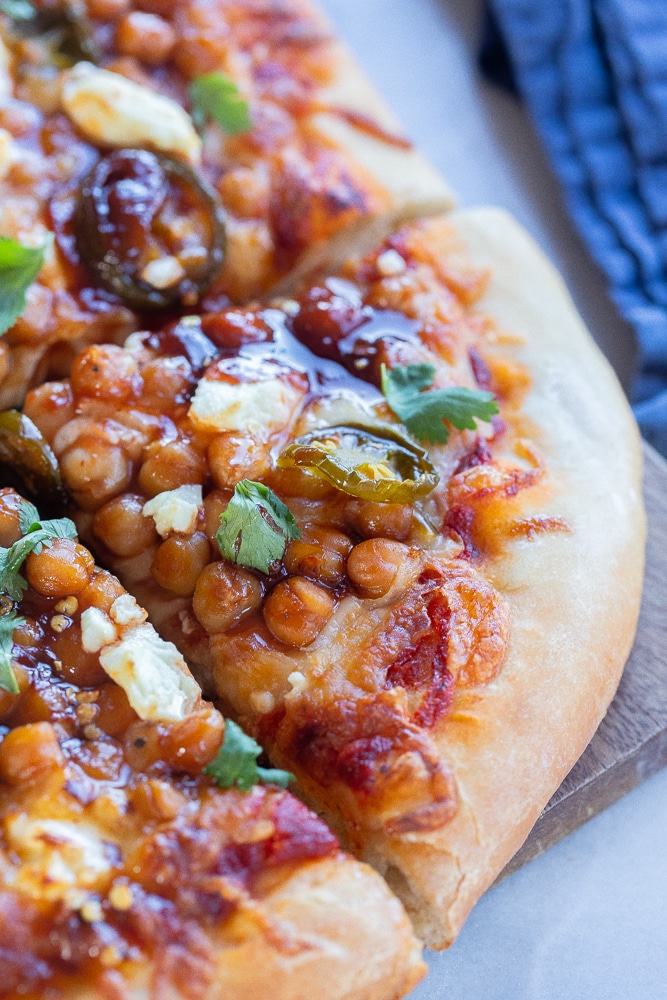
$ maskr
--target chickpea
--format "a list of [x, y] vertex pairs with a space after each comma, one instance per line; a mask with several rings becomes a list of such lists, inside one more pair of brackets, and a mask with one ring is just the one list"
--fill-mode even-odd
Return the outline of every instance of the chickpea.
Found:
[[208, 494], [204, 500], [204, 530], [212, 545], [217, 546], [216, 538], [217, 532], [220, 527], [220, 516], [226, 508], [232, 495], [231, 490], [224, 491], [216, 490]]
[[354, 587], [365, 598], [379, 598], [388, 592], [395, 580], [400, 566], [408, 558], [410, 550], [406, 545], [386, 538], [373, 538], [361, 542], [352, 549], [347, 562], [347, 574]]
[[147, 65], [157, 65], [168, 59], [173, 49], [176, 39], [173, 27], [159, 15], [140, 11], [131, 11], [123, 16], [118, 24], [116, 34], [116, 45], [121, 54], [136, 58]]
[[247, 435], [240, 435], [234, 432], [216, 434], [208, 446], [208, 460], [212, 476], [217, 486], [223, 489], [228, 488], [232, 489], [243, 477], [255, 480], [262, 479], [270, 464], [269, 450], [266, 445], [253, 439]]
[[159, 724], [153, 721], [140, 719], [130, 725], [126, 731], [124, 739], [125, 756], [128, 763], [134, 770], [145, 771], [162, 759]]
[[301, 576], [295, 576], [281, 582], [271, 591], [264, 605], [264, 619], [268, 628], [278, 640], [292, 646], [303, 647], [309, 645], [323, 629], [333, 613], [335, 605], [332, 595], [322, 586]]
[[350, 526], [365, 538], [380, 537], [386, 537], [401, 541], [407, 540], [411, 534], [413, 517], [411, 505], [407, 504], [385, 504], [368, 501], [351, 501], [347, 507], [346, 514]]
[[79, 609], [81, 613], [89, 607], [96, 607], [108, 614], [115, 600], [126, 592], [117, 578], [105, 570], [97, 570], [88, 586], [78, 594]]
[[62, 597], [79, 593], [89, 582], [94, 569], [94, 559], [88, 550], [71, 538], [56, 538], [50, 545], [44, 546], [39, 554], [32, 552], [26, 560], [26, 575], [29, 583], [39, 594], [49, 597]]
[[21, 537], [22, 533], [20, 525], [19, 511], [20, 497], [12, 488], [5, 488], [0, 491], [0, 547], [8, 548]]
[[98, 654], [83, 651], [80, 625], [78, 623], [51, 638], [54, 654], [62, 665], [60, 672], [63, 679], [79, 687], [85, 688], [94, 687], [107, 681], [108, 677], [100, 663]]
[[174, 535], [168, 538], [159, 546], [150, 568], [151, 574], [156, 582], [165, 589], [180, 596], [190, 596], [194, 593], [198, 578], [209, 562], [211, 555], [209, 543], [205, 534], [199, 531], [188, 537], [181, 537]]
[[156, 543], [158, 538], [153, 519], [142, 515], [145, 498], [133, 493], [124, 493], [103, 505], [94, 515], [92, 525], [95, 536], [106, 545], [114, 555], [125, 557], [136, 556], [146, 551]]
[[190, 715], [182, 721], [164, 728], [161, 738], [161, 744], [164, 761], [175, 770], [197, 775], [201, 774], [202, 769], [214, 759], [222, 743], [224, 727], [223, 717], [209, 705], [204, 705], [202, 709]]
[[65, 761], [54, 727], [48, 722], [44, 721], [19, 726], [11, 730], [0, 745], [0, 779], [12, 785], [21, 785], [25, 783], [42, 783], [52, 777], [56, 771], [61, 773], [63, 782]]
[[127, 488], [131, 478], [131, 463], [121, 448], [106, 441], [101, 437], [91, 434], [85, 434], [78, 438], [76, 443], [65, 451], [60, 457], [61, 472], [67, 485], [74, 495], [78, 504], [85, 509], [95, 509]]
[[209, 634], [222, 633], [240, 622], [260, 606], [263, 595], [263, 587], [260, 581], [248, 571], [229, 563], [220, 561], [209, 564], [203, 571], [197, 582], [193, 599], [193, 611], [198, 620]]
[[192, 368], [186, 358], [178, 356], [174, 357], [160, 358], [150, 362], [143, 367], [141, 373], [144, 385], [142, 396], [142, 406], [148, 408], [154, 413], [166, 413], [172, 411], [175, 402], [183, 401], [196, 383], [192, 373]]
[[347, 535], [326, 527], [307, 527], [302, 530], [300, 539], [292, 541], [288, 544], [284, 558], [285, 567], [290, 574], [304, 576], [333, 587], [341, 582], [345, 575], [345, 563], [353, 544]]
[[299, 468], [279, 469], [274, 471], [272, 476], [278, 491], [281, 495], [311, 500], [322, 500], [334, 495], [337, 491], [327, 480], [304, 472]]
[[203, 483], [205, 476], [205, 466], [204, 457], [185, 441], [177, 440], [164, 445], [159, 442], [154, 442], [146, 449], [144, 461], [139, 474], [139, 487], [152, 498], [162, 492], [175, 489], [182, 485]]
[[126, 757], [131, 766], [138, 770], [146, 770], [154, 763], [163, 762], [175, 770], [196, 775], [201, 774], [202, 768], [214, 758], [222, 742], [224, 724], [222, 715], [210, 706], [204, 705], [201, 709], [179, 722], [167, 725], [141, 720], [129, 726], [125, 738]]
[[51, 382], [42, 385], [28, 392], [23, 411], [37, 426], [48, 442], [52, 443], [58, 431], [75, 416], [75, 405], [72, 391], [69, 383]]
[[115, 345], [93, 345], [84, 350], [74, 361], [71, 372], [71, 387], [76, 398], [86, 397], [102, 400], [123, 402], [137, 397], [141, 393], [142, 383], [135, 359], [127, 352]]
[[100, 690], [96, 703], [98, 710], [96, 722], [100, 729], [110, 736], [119, 738], [123, 735], [130, 725], [139, 720], [137, 714], [130, 704], [126, 694], [122, 687], [114, 683], [105, 683], [100, 686]]

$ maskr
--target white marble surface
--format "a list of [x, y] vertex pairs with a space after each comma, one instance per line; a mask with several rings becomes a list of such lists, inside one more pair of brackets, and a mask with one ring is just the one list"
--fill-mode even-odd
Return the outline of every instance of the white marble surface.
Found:
[[[419, 1000], [667, 1000], [667, 771], [662, 772], [537, 860], [494, 889], [478, 904], [455, 945], [446, 953], [429, 956], [430, 975], [412, 996]], [[634, 347], [631, 334], [608, 299], [602, 277], [590, 261], [562, 206], [559, 190], [528, 119], [514, 101], [481, 81], [474, 64], [480, 13], [480, 0], [320, 0], [412, 137], [457, 190], [462, 205], [495, 204], [508, 208], [531, 232], [559, 267], [586, 322], [626, 385], [632, 369]]]

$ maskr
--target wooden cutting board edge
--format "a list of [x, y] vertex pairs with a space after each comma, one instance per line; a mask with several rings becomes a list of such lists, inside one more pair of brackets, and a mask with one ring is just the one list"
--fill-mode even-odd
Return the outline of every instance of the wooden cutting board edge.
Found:
[[645, 582], [636, 639], [617, 694], [591, 743], [545, 808], [524, 844], [498, 877], [499, 882], [550, 848], [667, 764], [667, 462], [644, 442], [644, 491], [648, 524]]

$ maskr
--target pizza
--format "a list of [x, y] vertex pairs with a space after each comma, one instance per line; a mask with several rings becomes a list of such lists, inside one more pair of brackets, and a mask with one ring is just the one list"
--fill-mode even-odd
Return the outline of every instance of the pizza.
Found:
[[[424, 971], [397, 895], [422, 941], [436, 949], [450, 945], [475, 902], [509, 860], [590, 738], [613, 695], [634, 634], [641, 588], [644, 534], [639, 440], [627, 403], [552, 268], [510, 216], [494, 210], [452, 211], [450, 191], [408, 142], [319, 12], [300, 0], [89, 0], [80, 9], [45, 0], [2, 0], [0, 18], [0, 408], [0, 443], [1, 474], [37, 502], [46, 520], [10, 490], [0, 496], [6, 554], [36, 548], [3, 585], [0, 706], [9, 722], [0, 743], [1, 891], [0, 953], [14, 977], [8, 995], [87, 995], [134, 996], [301, 995], [326, 981], [333, 997], [399, 997]], [[89, 574], [76, 593], [46, 593], [30, 564], [51, 561], [62, 548]], [[14, 769], [12, 748], [24, 737], [47, 755], [54, 788], [34, 800], [31, 768]], [[247, 790], [237, 773], [226, 791], [213, 787], [240, 744], [253, 775], [272, 775]], [[369, 869], [341, 853], [338, 843], [382, 874], [395, 897]], [[182, 706], [179, 717], [155, 715], [172, 696]], [[291, 774], [301, 803], [274, 785]], [[74, 872], [89, 840], [93, 871]], [[132, 619], [116, 621], [111, 612], [119, 599]]]
[[407, 992], [423, 975], [420, 947], [399, 904], [372, 870], [343, 854], [327, 826], [284, 788], [289, 774], [257, 766], [258, 747], [200, 697], [201, 691], [176, 648], [158, 637], [140, 606], [76, 539], [75, 526], [66, 519], [41, 521], [36, 508], [8, 489], [0, 490], [0, 533], [3, 588], [0, 709], [2, 732], [0, 747], [0, 941], [1, 997], [200, 998], [263, 996], [304, 997], [316, 979], [321, 996], [393, 998]]
[[450, 944], [473, 903], [509, 860], [590, 738], [613, 695], [634, 634], [642, 574], [643, 528], [637, 434], [615, 379], [592, 347], [557, 278], [522, 231], [503, 213], [481, 210], [410, 225], [290, 299], [184, 318], [159, 331], [132, 334], [124, 346], [90, 346], [75, 360], [70, 381], [44, 385], [28, 394], [25, 411], [53, 448], [83, 536], [148, 610], [159, 631], [183, 652], [199, 680], [266, 749], [274, 763], [295, 773], [300, 794], [327, 819], [348, 847], [379, 869], [406, 905], [421, 936], [434, 948]]
[[266, 3], [255, 0], [182, 0], [139, 4], [91, 0], [75, 13], [68, 3], [26, 0], [23, 5], [7, 3], [0, 14], [0, 232], [20, 245], [9, 258], [0, 245], [0, 268], [24, 265], [30, 279], [26, 305], [4, 339], [0, 359], [0, 407], [19, 405], [28, 386], [67, 372], [71, 360], [84, 343], [122, 340], [140, 324], [137, 313], [249, 300], [321, 262], [336, 263], [349, 243], [378, 238], [405, 218], [437, 212], [452, 204], [447, 186], [408, 141], [321, 15], [303, 0]]

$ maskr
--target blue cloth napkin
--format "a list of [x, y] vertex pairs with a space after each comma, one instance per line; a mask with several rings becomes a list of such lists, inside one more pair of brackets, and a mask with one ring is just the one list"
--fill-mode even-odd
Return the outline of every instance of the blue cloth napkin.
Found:
[[667, 0], [488, 0], [486, 34], [480, 55], [481, 68], [504, 86], [517, 89], [529, 109], [563, 187], [568, 207], [594, 258], [606, 273], [612, 297], [637, 334], [640, 364], [633, 385], [634, 410], [646, 439], [667, 456]]

